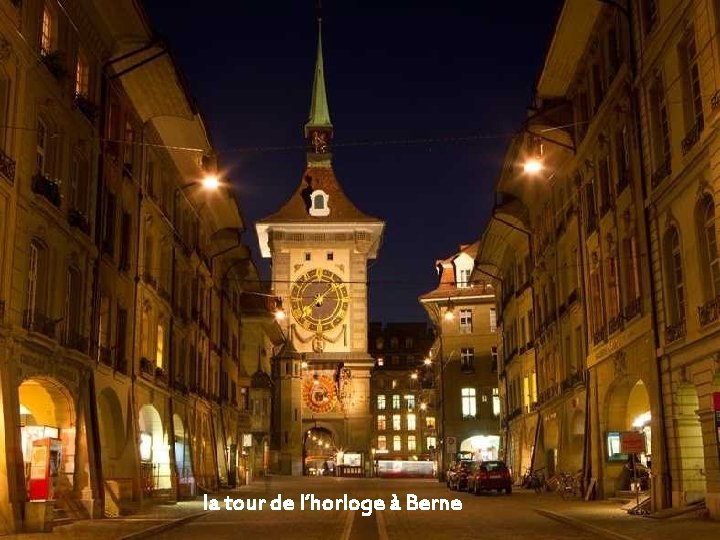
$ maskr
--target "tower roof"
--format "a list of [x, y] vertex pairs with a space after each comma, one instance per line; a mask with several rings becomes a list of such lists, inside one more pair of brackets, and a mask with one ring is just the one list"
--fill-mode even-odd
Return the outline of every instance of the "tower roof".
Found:
[[324, 73], [324, 64], [322, 46], [322, 26], [321, 19], [318, 19], [318, 41], [312, 93], [309, 118], [305, 126], [305, 131], [307, 136], [310, 127], [321, 127], [332, 128], [332, 124], [328, 104]]

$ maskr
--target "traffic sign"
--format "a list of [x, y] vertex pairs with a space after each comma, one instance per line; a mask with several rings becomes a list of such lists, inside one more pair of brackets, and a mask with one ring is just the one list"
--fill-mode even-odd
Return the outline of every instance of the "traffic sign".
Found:
[[643, 454], [646, 450], [646, 440], [644, 432], [628, 431], [620, 433], [620, 451], [624, 454]]

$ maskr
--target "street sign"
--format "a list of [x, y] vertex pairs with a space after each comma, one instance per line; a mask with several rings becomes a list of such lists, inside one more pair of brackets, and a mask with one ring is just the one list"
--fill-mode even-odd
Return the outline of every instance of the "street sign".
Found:
[[646, 450], [646, 443], [645, 434], [642, 432], [629, 431], [620, 433], [620, 451], [624, 454], [643, 454]]
[[446, 437], [446, 452], [450, 454], [455, 454], [457, 451], [457, 441], [456, 437], [452, 437], [448, 436], [450, 437]]

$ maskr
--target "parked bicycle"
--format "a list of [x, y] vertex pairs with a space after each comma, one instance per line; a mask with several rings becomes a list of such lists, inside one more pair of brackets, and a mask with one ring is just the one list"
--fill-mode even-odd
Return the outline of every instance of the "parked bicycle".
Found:
[[533, 489], [538, 494], [542, 492], [545, 488], [545, 477], [542, 469], [533, 470], [529, 469], [526, 473], [523, 479], [523, 487], [529, 489]]

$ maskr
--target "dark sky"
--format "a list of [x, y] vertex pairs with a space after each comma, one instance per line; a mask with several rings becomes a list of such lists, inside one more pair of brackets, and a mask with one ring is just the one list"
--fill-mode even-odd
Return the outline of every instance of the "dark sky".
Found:
[[[380, 256], [370, 269], [370, 319], [381, 321], [425, 320], [416, 297], [436, 286], [435, 260], [454, 254], [460, 245], [478, 239], [492, 203], [492, 192], [509, 134], [516, 130], [525, 115], [560, 5], [560, 0], [508, 1], [326, 0], [323, 15], [323, 39], [328, 99], [335, 131], [334, 168], [344, 190], [362, 211], [386, 220], [386, 232]], [[247, 225], [244, 241], [252, 247], [265, 276], [269, 276], [267, 260], [260, 260], [253, 222], [279, 209], [299, 183], [305, 164], [302, 127], [308, 116], [317, 38], [313, 0], [178, 2], [174, 0], [145, 0], [145, 5], [156, 29], [169, 40], [207, 122], [223, 167], [236, 185]]]

